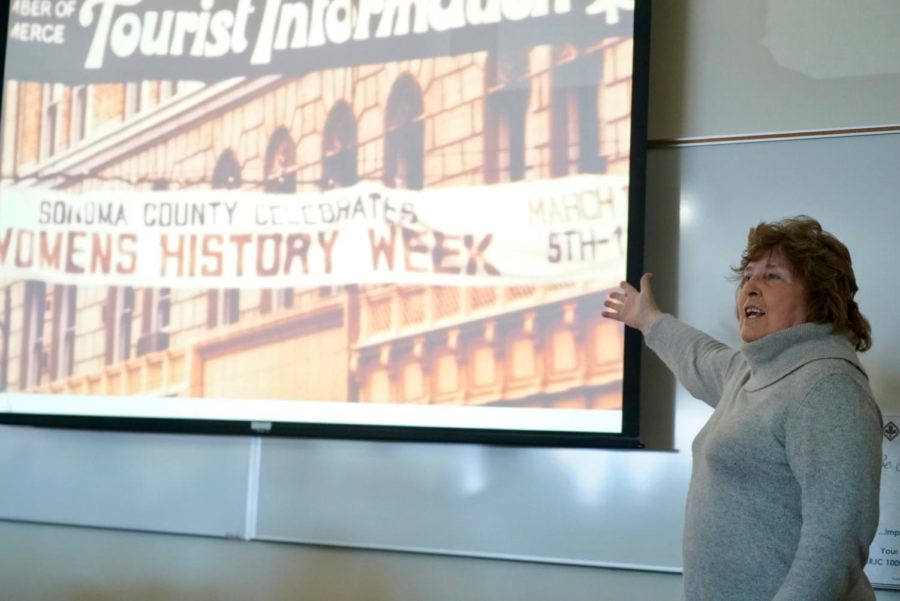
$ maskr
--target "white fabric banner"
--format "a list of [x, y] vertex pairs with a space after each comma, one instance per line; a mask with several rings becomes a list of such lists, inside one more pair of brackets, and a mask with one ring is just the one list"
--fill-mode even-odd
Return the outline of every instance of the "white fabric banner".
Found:
[[580, 175], [559, 179], [473, 187], [436, 188], [421, 191], [395, 190], [371, 181], [333, 191], [285, 195], [215, 190], [96, 192], [72, 194], [56, 190], [3, 187], [0, 191], [0, 263], [5, 279], [32, 279], [56, 283], [153, 287], [212, 288], [305, 286], [382, 283], [479, 286], [585, 281], [598, 281], [615, 285], [624, 278], [628, 211], [628, 178], [605, 175]]

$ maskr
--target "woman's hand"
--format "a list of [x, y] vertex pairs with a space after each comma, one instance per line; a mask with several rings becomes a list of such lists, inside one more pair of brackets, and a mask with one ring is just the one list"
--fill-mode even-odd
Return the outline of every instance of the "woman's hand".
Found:
[[625, 281], [621, 282], [622, 292], [616, 291], [611, 293], [604, 304], [607, 309], [602, 312], [603, 316], [620, 321], [631, 327], [640, 330], [645, 336], [649, 331], [651, 326], [662, 314], [655, 301], [650, 284], [651, 273], [645, 273], [641, 278], [640, 291]]

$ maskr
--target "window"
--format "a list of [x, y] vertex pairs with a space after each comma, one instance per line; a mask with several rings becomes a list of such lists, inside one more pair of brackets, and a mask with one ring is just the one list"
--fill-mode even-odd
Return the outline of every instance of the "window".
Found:
[[527, 379], [535, 377], [536, 373], [535, 348], [534, 341], [530, 338], [523, 337], [512, 341], [510, 345], [509, 359], [510, 363], [509, 370], [512, 379]]
[[235, 288], [230, 289], [216, 289], [208, 291], [207, 300], [207, 327], [212, 328], [222, 325], [236, 323], [240, 318], [240, 290]]
[[43, 117], [41, 135], [41, 158], [45, 159], [54, 155], [60, 147], [60, 106], [63, 95], [63, 86], [59, 84], [44, 84], [42, 96], [43, 108]]
[[46, 304], [46, 283], [37, 281], [27, 281], [25, 289], [24, 325], [20, 369], [20, 389], [25, 390], [39, 385], [45, 368], [43, 341]]
[[70, 140], [73, 145], [85, 138], [88, 127], [88, 117], [89, 113], [88, 106], [89, 90], [88, 86], [77, 86], [72, 89], [70, 127]]
[[165, 100], [174, 96], [178, 93], [179, 89], [179, 81], [175, 80], [166, 80], [160, 82], [160, 101]]
[[388, 100], [386, 112], [385, 158], [383, 179], [387, 186], [417, 190], [424, 186], [424, 126], [422, 121], [423, 105], [422, 95], [417, 84], [411, 75], [405, 74], [398, 78], [392, 89]]
[[241, 187], [242, 183], [241, 167], [234, 152], [228, 149], [221, 154], [215, 166], [212, 178], [212, 189], [237, 189]]
[[77, 309], [77, 288], [73, 286], [65, 286], [59, 285], [54, 287], [53, 316], [53, 334], [51, 347], [50, 368], [51, 379], [55, 380], [67, 378], [73, 374], [74, 366], [75, 331]]
[[126, 119], [139, 113], [143, 110], [145, 103], [146, 89], [145, 82], [130, 82], [125, 84], [124, 95], [124, 116]]
[[485, 180], [488, 184], [522, 180], [526, 175], [525, 150], [526, 119], [531, 93], [531, 83], [527, 54], [505, 56], [499, 57], [495, 54], [490, 54], [487, 62], [485, 116]]
[[10, 322], [12, 309], [11, 304], [11, 292], [10, 285], [8, 284], [3, 287], [3, 299], [2, 315], [0, 323], [0, 357], [0, 392], [6, 392], [8, 388], [9, 377], [10, 339]]
[[403, 383], [403, 400], [406, 402], [414, 402], [423, 399], [425, 392], [425, 386], [424, 377], [421, 365], [416, 362], [409, 362], [404, 365], [402, 373]]
[[[143, 290], [142, 297], [141, 328], [140, 336], [137, 341], [136, 355], [141, 356], [168, 348], [169, 344], [169, 336], [167, 330], [170, 317], [171, 295], [169, 288], [148, 288]], [[161, 178], [154, 181], [152, 185], [152, 191], [166, 191], [169, 187], [169, 182], [165, 179]]]
[[493, 384], [497, 381], [497, 376], [495, 362], [495, 355], [492, 347], [482, 346], [472, 350], [470, 365], [472, 370], [472, 384], [476, 387], [488, 386]]
[[[228, 324], [238, 322], [240, 315], [240, 290], [236, 288], [229, 289], [217, 289], [209, 290], [207, 296], [207, 327], [212, 328], [222, 324]], [[241, 167], [233, 151], [229, 149], [221, 154], [216, 164], [212, 178], [212, 189], [237, 189], [241, 187], [242, 183]]]
[[388, 370], [384, 368], [380, 368], [370, 372], [369, 377], [367, 390], [366, 401], [378, 403], [388, 403], [392, 401], [391, 394], [391, 379]]
[[127, 360], [131, 357], [131, 346], [132, 324], [135, 305], [135, 290], [131, 287], [113, 287], [108, 290], [104, 314], [104, 319], [106, 330], [106, 363], [111, 364]]
[[166, 349], [169, 345], [169, 335], [167, 330], [170, 322], [171, 302], [171, 292], [169, 288], [144, 289], [142, 298], [141, 335], [137, 343], [137, 356], [142, 356], [149, 353]]
[[286, 127], [282, 126], [275, 130], [271, 137], [267, 148], [265, 160], [265, 178], [264, 191], [271, 193], [296, 193], [297, 184], [296, 169], [296, 148], [289, 132]]
[[556, 177], [577, 173], [603, 173], [606, 168], [605, 161], [599, 152], [598, 112], [598, 97], [602, 71], [602, 52], [587, 54], [570, 45], [554, 48], [554, 64], [551, 80], [551, 174]]
[[[290, 194], [296, 193], [297, 184], [296, 163], [296, 148], [288, 129], [282, 126], [274, 131], [270, 139], [267, 149], [265, 163], [265, 178], [264, 191], [270, 193], [277, 193]], [[292, 288], [284, 289], [270, 289], [261, 291], [260, 310], [264, 313], [286, 308], [293, 306], [293, 296], [294, 292]]]
[[323, 139], [322, 180], [321, 186], [323, 190], [355, 185], [358, 181], [357, 166], [357, 131], [355, 119], [349, 104], [343, 101], [337, 103], [331, 111], [325, 126]]
[[456, 392], [459, 388], [459, 367], [457, 359], [454, 354], [445, 354], [437, 358], [436, 363], [436, 389], [439, 394], [446, 394]]
[[609, 320], [604, 320], [597, 323], [592, 330], [592, 360], [596, 367], [608, 368], [623, 363], [623, 329], [619, 323]]
[[578, 346], [573, 331], [566, 329], [561, 329], [554, 332], [551, 337], [551, 365], [554, 372], [565, 372], [573, 370], [578, 366]]

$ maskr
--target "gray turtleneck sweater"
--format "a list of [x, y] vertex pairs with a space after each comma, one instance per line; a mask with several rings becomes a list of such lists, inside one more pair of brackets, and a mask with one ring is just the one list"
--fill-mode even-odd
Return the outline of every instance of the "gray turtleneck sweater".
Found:
[[663, 360], [689, 392], [716, 409], [693, 443], [693, 469], [687, 501], [683, 547], [685, 601], [871, 601], [876, 597], [863, 570], [877, 525], [881, 459], [881, 415], [851, 342], [844, 336], [831, 333], [830, 325], [804, 324], [774, 333], [734, 350], [668, 315], [655, 321], [645, 341]]

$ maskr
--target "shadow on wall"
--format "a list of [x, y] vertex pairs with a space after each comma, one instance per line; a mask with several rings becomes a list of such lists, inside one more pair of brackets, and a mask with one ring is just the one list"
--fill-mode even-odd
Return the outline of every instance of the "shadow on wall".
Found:
[[[664, 150], [652, 150], [648, 151], [645, 215], [645, 247], [644, 270], [654, 274], [652, 286], [659, 305], [663, 311], [677, 315], [679, 261], [678, 256], [680, 224], [682, 219], [680, 168], [680, 154], [676, 149]], [[675, 444], [675, 382], [671, 373], [654, 354], [644, 346], [642, 355], [641, 394], [641, 438], [647, 448], [655, 450], [672, 450]]]
[[648, 138], [652, 140], [677, 138], [684, 129], [685, 101], [686, 46], [691, 35], [688, 16], [688, 2], [653, 2], [651, 18], [649, 92]]

